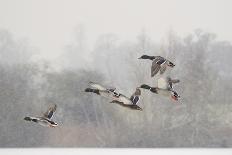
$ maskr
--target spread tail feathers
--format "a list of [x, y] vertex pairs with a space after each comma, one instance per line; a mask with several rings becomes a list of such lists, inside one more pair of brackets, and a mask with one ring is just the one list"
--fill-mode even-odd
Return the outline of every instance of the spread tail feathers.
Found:
[[168, 66], [173, 67], [175, 66], [175, 64], [169, 61], [168, 64]]

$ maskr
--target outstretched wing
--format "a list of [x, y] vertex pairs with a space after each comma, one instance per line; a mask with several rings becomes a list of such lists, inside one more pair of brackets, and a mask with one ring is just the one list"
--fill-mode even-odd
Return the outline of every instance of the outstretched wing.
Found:
[[152, 77], [157, 74], [160, 69], [161, 74], [167, 69], [163, 67], [165, 65], [163, 65], [166, 61], [163, 57], [159, 56], [156, 56], [152, 63], [151, 72], [151, 77]]
[[167, 66], [166, 68], [166, 65], [162, 65], [160, 68], [160, 74], [163, 74], [166, 70]]
[[57, 106], [55, 103], [55, 105], [51, 107], [47, 110], [48, 111], [44, 113], [44, 117], [50, 119], [51, 119], [55, 111], [56, 111]]
[[158, 72], [160, 69], [160, 65], [159, 65], [154, 61], [152, 62], [151, 71], [151, 77], [155, 76]]
[[137, 103], [139, 100], [139, 96], [132, 95], [130, 99], [131, 100], [133, 104], [137, 104]]

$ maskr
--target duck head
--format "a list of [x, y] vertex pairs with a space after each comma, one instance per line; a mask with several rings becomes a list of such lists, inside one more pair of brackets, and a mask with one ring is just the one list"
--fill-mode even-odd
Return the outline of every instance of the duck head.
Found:
[[29, 121], [31, 121], [31, 118], [29, 117], [25, 117], [24, 120]]
[[156, 58], [154, 56], [143, 55], [137, 59], [148, 59], [152, 60]]
[[151, 88], [149, 85], [143, 84], [138, 88], [149, 89]]
[[179, 101], [177, 100], [181, 97], [174, 91], [172, 91], [171, 94], [171, 98], [176, 101]]

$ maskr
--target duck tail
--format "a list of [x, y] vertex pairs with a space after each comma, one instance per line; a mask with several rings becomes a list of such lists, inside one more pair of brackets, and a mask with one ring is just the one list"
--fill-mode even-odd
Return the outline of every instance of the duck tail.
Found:
[[158, 92], [157, 93], [157, 88], [153, 87], [151, 87], [150, 91], [157, 94]]
[[99, 90], [97, 89], [87, 88], [86, 87], [85, 92], [90, 92], [95, 93], [99, 95], [100, 95]]
[[175, 66], [175, 64], [169, 61], [168, 62], [168, 66], [173, 67]]

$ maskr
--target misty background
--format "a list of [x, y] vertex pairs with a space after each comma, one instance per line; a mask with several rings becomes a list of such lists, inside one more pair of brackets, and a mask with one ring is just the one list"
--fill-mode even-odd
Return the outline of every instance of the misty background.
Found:
[[[217, 1], [211, 3], [197, 1], [190, 6], [180, 0], [174, 1], [177, 3], [154, 1], [158, 3], [148, 1], [142, 2], [121, 1], [112, 3], [104, 1], [95, 2], [69, 1], [67, 7], [64, 1], [49, 1], [48, 3], [35, 1], [6, 1], [1, 2], [0, 27], [0, 138], [0, 147], [137, 147], [232, 147], [232, 110], [230, 93], [232, 92], [231, 77], [232, 36], [229, 27], [231, 23], [227, 18], [231, 16], [227, 11], [228, 1], [224, 3]], [[138, 102], [144, 111], [133, 111], [110, 103], [106, 98], [83, 92], [91, 80], [107, 86], [116, 87], [118, 91], [127, 96], [131, 95], [136, 87], [144, 83], [155, 86], [159, 77], [150, 78], [150, 72], [151, 60], [137, 60], [142, 54], [153, 55], [159, 55], [169, 59], [177, 65], [172, 70], [168, 70], [165, 74], [180, 79], [180, 83], [173, 87], [181, 96], [180, 102], [173, 102], [168, 98], [142, 90], [141, 100]], [[53, 128], [47, 128], [34, 123], [27, 122], [22, 119], [26, 116], [38, 116], [43, 114], [52, 103], [57, 103], [57, 110], [53, 118], [60, 126]], [[164, 9], [169, 10], [169, 14], [163, 14], [156, 19], [158, 13], [162, 14]], [[180, 14], [185, 14], [187, 20], [180, 18]], [[81, 12], [73, 12], [73, 7], [77, 9]], [[201, 9], [201, 14], [195, 10]], [[35, 4], [38, 9], [33, 10]], [[79, 20], [80, 16], [85, 21]], [[69, 13], [63, 13], [70, 9]], [[64, 15], [55, 14], [59, 12]], [[215, 6], [219, 11], [215, 10]]]

